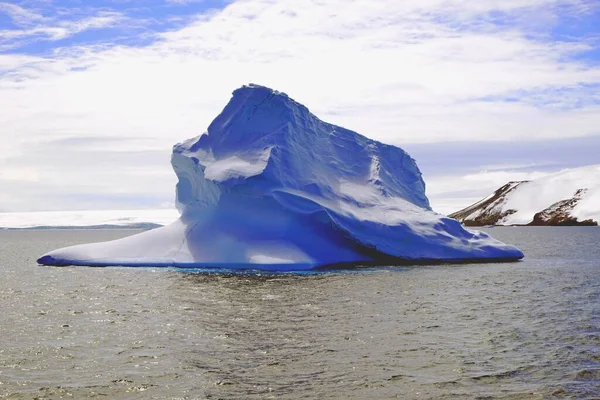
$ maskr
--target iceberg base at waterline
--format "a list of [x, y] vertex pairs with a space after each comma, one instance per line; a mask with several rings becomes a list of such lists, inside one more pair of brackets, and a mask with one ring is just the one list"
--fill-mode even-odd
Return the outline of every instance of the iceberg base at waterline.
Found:
[[[370, 239], [371, 243], [387, 240], [391, 246], [398, 246], [395, 255], [382, 252], [374, 245], [365, 244], [351, 237], [350, 233], [331, 224], [325, 210], [320, 217], [317, 213], [307, 220], [305, 214], [285, 213], [283, 207], [268, 201], [261, 213], [256, 205], [247, 200], [241, 205], [231, 205], [231, 213], [224, 207], [207, 217], [183, 217], [172, 224], [113, 241], [78, 245], [53, 251], [40, 258], [38, 263], [48, 265], [122, 266], [189, 267], [210, 267], [234, 269], [255, 269], [284, 271], [313, 269], [319, 267], [424, 264], [446, 262], [458, 263], [463, 262], [506, 261], [516, 260], [522, 257], [520, 252], [493, 239], [484, 233], [465, 230], [454, 220], [443, 218], [436, 228], [426, 229], [427, 225], [421, 226], [422, 234], [416, 235], [414, 231], [418, 226], [396, 226], [392, 229], [380, 227], [382, 231]], [[452, 229], [461, 230], [463, 234], [457, 238], [447, 232]], [[341, 220], [350, 227], [354, 222]], [[251, 209], [250, 220], [246, 214]]]
[[272, 270], [301, 270], [340, 265], [388, 265], [444, 262], [507, 261], [522, 259], [523, 253], [513, 246], [502, 243], [481, 232], [467, 230], [457, 221], [432, 212], [425, 191], [425, 185], [415, 161], [402, 149], [369, 139], [355, 132], [321, 121], [303, 106], [282, 93], [254, 84], [237, 89], [224, 110], [211, 124], [205, 134], [175, 145], [171, 163], [177, 176], [176, 203], [182, 217], [170, 225], [109, 242], [79, 245], [53, 251], [41, 257], [37, 262], [48, 265], [217, 267]]

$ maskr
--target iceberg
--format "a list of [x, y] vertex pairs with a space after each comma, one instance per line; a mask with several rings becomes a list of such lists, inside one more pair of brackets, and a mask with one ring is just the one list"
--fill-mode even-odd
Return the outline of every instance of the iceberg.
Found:
[[301, 270], [332, 266], [413, 264], [447, 262], [508, 261], [522, 259], [523, 253], [515, 247], [495, 240], [485, 233], [467, 230], [457, 221], [433, 212], [425, 193], [425, 184], [415, 161], [402, 149], [372, 140], [355, 132], [321, 121], [304, 106], [283, 93], [261, 86], [250, 84], [234, 91], [231, 100], [203, 134], [173, 146], [172, 165], [177, 176], [176, 203], [181, 217], [172, 224], [114, 241], [73, 246], [53, 251], [41, 257], [37, 262], [47, 265], [216, 267], [273, 270]]

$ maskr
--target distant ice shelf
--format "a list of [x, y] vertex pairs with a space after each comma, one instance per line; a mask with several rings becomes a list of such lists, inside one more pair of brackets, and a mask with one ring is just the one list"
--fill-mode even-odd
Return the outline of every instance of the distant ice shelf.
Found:
[[168, 225], [179, 218], [179, 213], [175, 208], [169, 209], [127, 210], [103, 210], [81, 211], [64, 211], [0, 213], [0, 229], [20, 229], [43, 228], [79, 228], [102, 227], [120, 227], [124, 228], [133, 227], [144, 227]]
[[425, 194], [425, 184], [416, 163], [404, 150], [369, 139], [355, 132], [321, 121], [306, 108], [283, 93], [256, 85], [248, 85], [236, 90], [221, 114], [210, 125], [206, 133], [173, 146], [172, 165], [177, 176], [176, 205], [182, 216], [170, 225], [111, 242], [80, 245], [52, 251], [38, 260], [41, 264], [105, 266], [112, 265], [143, 266], [218, 267], [280, 270], [300, 270], [333, 265], [396, 264], [434, 262], [500, 261], [521, 259], [524, 255], [517, 248], [500, 242], [481, 232], [467, 230], [458, 221], [434, 213]]

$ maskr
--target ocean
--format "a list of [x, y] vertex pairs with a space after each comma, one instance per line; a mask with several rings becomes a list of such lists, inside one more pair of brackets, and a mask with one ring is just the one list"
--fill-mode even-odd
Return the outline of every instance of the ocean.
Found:
[[600, 227], [500, 227], [486, 229], [493, 237], [518, 246], [527, 255], [523, 261], [512, 263], [370, 268], [297, 274], [111, 267], [107, 268], [37, 266], [36, 258], [47, 251], [72, 244], [114, 239], [138, 232], [129, 230], [46, 230], [0, 231], [0, 398], [17, 399], [101, 398], [120, 399], [477, 399], [600, 398]]

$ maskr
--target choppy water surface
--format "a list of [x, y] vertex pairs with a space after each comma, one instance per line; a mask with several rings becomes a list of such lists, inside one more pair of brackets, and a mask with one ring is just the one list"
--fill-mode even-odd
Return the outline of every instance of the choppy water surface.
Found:
[[175, 270], [135, 268], [37, 267], [35, 258], [48, 250], [76, 243], [110, 239], [128, 235], [132, 231], [0, 231], [0, 398], [184, 398], [333, 398], [338, 399], [409, 398], [599, 398], [600, 389], [600, 228], [491, 228], [493, 236], [519, 246], [528, 257], [520, 263], [453, 266], [366, 269], [361, 271], [295, 275], [187, 273]]

